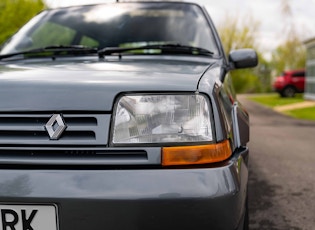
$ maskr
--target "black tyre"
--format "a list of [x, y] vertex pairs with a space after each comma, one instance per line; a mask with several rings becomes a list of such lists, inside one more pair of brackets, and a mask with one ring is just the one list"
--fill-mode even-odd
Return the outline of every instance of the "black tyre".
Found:
[[281, 93], [281, 96], [284, 97], [294, 97], [296, 92], [296, 88], [292, 86], [287, 86], [286, 89], [285, 87]]

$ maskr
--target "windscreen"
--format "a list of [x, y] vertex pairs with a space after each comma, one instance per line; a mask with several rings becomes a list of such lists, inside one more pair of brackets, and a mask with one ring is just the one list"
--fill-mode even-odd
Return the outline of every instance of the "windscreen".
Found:
[[36, 17], [27, 24], [2, 47], [1, 54], [5, 54], [24, 51], [50, 46], [58, 46], [79, 45], [98, 48], [99, 49], [107, 47], [136, 47], [146, 45], [166, 44], [173, 43], [203, 48], [217, 54], [218, 50], [209, 23], [200, 7], [194, 4], [165, 2], [161, 3], [154, 2], [148, 3], [141, 3], [123, 3], [83, 6], [79, 6], [45, 11]]

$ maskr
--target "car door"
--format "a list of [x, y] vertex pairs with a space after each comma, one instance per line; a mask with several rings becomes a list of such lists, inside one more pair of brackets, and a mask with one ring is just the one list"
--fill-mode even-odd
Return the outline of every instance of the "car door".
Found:
[[303, 92], [304, 92], [305, 80], [305, 73], [304, 71], [301, 71], [293, 73], [292, 78], [292, 82], [293, 80], [294, 84], [298, 90], [298, 91]]

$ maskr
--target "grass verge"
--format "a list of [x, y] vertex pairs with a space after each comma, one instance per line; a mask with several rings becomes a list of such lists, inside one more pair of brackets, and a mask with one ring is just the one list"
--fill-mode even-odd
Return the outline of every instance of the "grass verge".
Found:
[[304, 101], [303, 94], [296, 94], [296, 96], [292, 98], [284, 98], [279, 96], [279, 94], [271, 93], [273, 94], [263, 94], [261, 95], [249, 96], [249, 99], [264, 105], [272, 108], [278, 106], [293, 104], [295, 103], [302, 102]]
[[311, 120], [314, 120], [315, 122], [315, 107], [308, 107], [310, 108], [297, 109], [286, 111], [283, 113], [299, 119]]
[[[304, 102], [303, 94], [298, 94], [293, 98], [283, 98], [278, 95], [279, 94], [264, 94], [260, 95], [250, 96], [247, 98], [258, 103], [266, 106], [272, 108], [281, 106], [285, 106], [301, 102]], [[287, 115], [298, 119], [311, 120], [315, 121], [315, 108], [313, 105], [312, 107], [302, 108], [297, 109], [293, 107], [292, 108], [282, 112], [282, 113]]]

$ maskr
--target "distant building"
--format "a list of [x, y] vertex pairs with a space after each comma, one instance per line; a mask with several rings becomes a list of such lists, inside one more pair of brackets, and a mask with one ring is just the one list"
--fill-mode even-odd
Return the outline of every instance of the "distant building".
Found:
[[307, 50], [307, 54], [306, 71], [305, 92], [304, 95], [305, 99], [310, 99], [315, 100], [315, 38], [305, 41], [305, 45]]

